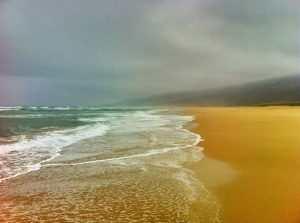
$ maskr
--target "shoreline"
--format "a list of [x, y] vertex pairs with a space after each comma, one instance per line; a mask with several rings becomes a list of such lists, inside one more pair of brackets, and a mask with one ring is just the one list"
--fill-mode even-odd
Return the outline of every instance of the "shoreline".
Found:
[[[88, 215], [90, 219], [102, 218], [107, 219], [152, 219], [169, 221], [176, 219], [180, 213], [180, 219], [186, 222], [211, 222], [234, 223], [248, 222], [263, 223], [291, 223], [298, 222], [300, 218], [299, 206], [300, 202], [300, 193], [298, 189], [300, 182], [299, 170], [300, 148], [300, 138], [297, 133], [300, 128], [300, 108], [291, 107], [186, 107], [181, 109], [180, 115], [194, 117], [194, 119], [180, 127], [180, 131], [184, 131], [195, 136], [187, 149], [171, 150], [151, 156], [140, 154], [132, 155], [133, 159], [121, 157], [110, 158], [106, 161], [94, 159], [87, 161], [83, 156], [81, 162], [67, 164], [68, 159], [61, 158], [44, 168], [16, 178], [0, 184], [0, 202], [1, 209], [8, 211], [8, 219], [17, 219], [21, 223], [23, 218], [28, 220], [33, 216], [47, 219], [54, 208], [63, 207], [68, 214], [70, 202], [76, 206], [76, 212], [71, 212], [71, 218], [81, 220]], [[110, 139], [111, 135], [104, 135], [101, 140], [94, 144], [84, 144], [75, 146], [72, 150], [66, 150], [66, 156], [71, 155], [74, 159], [74, 153], [82, 154], [82, 148], [91, 150], [96, 149]], [[153, 133], [158, 138], [154, 141], [160, 145], [161, 140], [165, 140], [156, 129]], [[10, 214], [6, 205], [10, 203], [15, 209]], [[117, 134], [114, 140], [121, 140], [119, 145], [123, 145], [122, 137]], [[58, 214], [57, 219], [62, 219], [66, 216]], [[89, 214], [85, 214], [88, 209], [94, 210]], [[21, 215], [29, 210], [27, 217]], [[117, 215], [122, 210], [123, 216]], [[44, 205], [42, 214], [40, 206]], [[104, 207], [112, 208], [104, 210]], [[128, 135], [123, 137], [127, 140]], [[144, 210], [140, 211], [142, 205]]]
[[297, 161], [300, 157], [300, 140], [297, 133], [300, 128], [300, 107], [281, 106], [274, 107], [186, 107], [186, 114], [194, 115], [196, 124], [189, 126], [191, 130], [201, 135], [204, 140], [199, 145], [203, 147], [204, 159], [196, 163], [192, 163], [187, 165], [205, 185], [209, 189], [214, 193], [222, 208], [223, 222], [228, 223], [253, 222], [260, 223], [291, 223], [299, 221], [300, 217], [299, 207], [300, 201], [300, 193], [298, 187], [300, 183], [300, 177], [298, 173], [300, 166]]
[[[138, 120], [129, 133], [116, 131], [102, 136], [97, 139], [84, 141], [74, 145], [70, 149], [66, 149], [64, 155], [51, 162], [44, 165], [46, 167], [0, 183], [0, 207], [3, 211], [0, 215], [0, 221], [25, 222], [35, 219], [50, 221], [54, 213], [56, 221], [71, 219], [78, 222], [99, 219], [104, 222], [200, 222], [196, 219], [209, 219], [208, 223], [213, 218], [217, 209], [211, 205], [214, 201], [210, 193], [202, 186], [202, 182], [195, 179], [191, 171], [185, 168], [184, 163], [201, 159], [202, 155], [195, 147], [201, 140], [200, 136], [184, 126], [191, 118], [171, 114], [161, 118], [158, 114], [160, 124], [157, 124], [157, 116], [150, 120], [149, 127], [136, 132], [136, 127], [145, 126], [144, 119]], [[197, 211], [190, 213], [190, 205], [199, 194], [204, 196], [197, 207]], [[108, 148], [107, 153], [99, 154], [99, 148]], [[126, 123], [120, 127], [126, 129]], [[94, 155], [96, 150], [99, 155]], [[127, 145], [124, 140], [129, 141]]]

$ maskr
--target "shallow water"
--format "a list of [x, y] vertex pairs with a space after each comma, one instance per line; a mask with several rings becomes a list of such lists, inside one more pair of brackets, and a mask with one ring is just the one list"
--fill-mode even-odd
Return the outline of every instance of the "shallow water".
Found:
[[[202, 156], [201, 149], [197, 147], [201, 137], [183, 128], [192, 121], [192, 117], [175, 114], [170, 110], [139, 109], [103, 110], [94, 108], [93, 110], [76, 110], [68, 109], [48, 112], [42, 114], [47, 118], [57, 112], [59, 117], [71, 117], [77, 124], [71, 128], [60, 126], [49, 125], [50, 129], [41, 133], [33, 134], [31, 129], [30, 137], [23, 133], [27, 137], [16, 143], [0, 146], [2, 165], [12, 165], [11, 170], [1, 169], [2, 173], [9, 180], [3, 180], [0, 184], [0, 220], [7, 222], [207, 222], [218, 222], [220, 209], [213, 195], [205, 188], [200, 179], [195, 178], [193, 172], [184, 167], [185, 162], [201, 162]], [[198, 204], [196, 209], [192, 208], [194, 202]], [[14, 177], [15, 172], [20, 175]], [[3, 162], [6, 158], [9, 162]], [[18, 152], [13, 153], [14, 149]]]

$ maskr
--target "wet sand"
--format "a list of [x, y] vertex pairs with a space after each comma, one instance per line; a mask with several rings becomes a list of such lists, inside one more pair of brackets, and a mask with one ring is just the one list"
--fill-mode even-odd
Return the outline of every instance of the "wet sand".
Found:
[[[58, 157], [43, 164], [41, 169], [0, 182], [0, 222], [10, 223], [57, 222], [134, 223], [134, 222], [143, 223], [214, 223], [218, 217], [219, 207], [214, 197], [200, 181], [195, 178], [193, 172], [183, 167], [184, 163], [197, 163], [202, 161], [202, 153], [196, 145], [199, 139], [196, 135], [178, 127], [170, 130], [165, 126], [150, 131], [148, 128], [146, 132], [133, 132], [132, 135], [112, 131], [100, 137], [80, 142], [65, 148]], [[102, 154], [95, 155], [95, 151], [102, 151]], [[135, 156], [135, 154], [149, 154], [144, 156]], [[116, 156], [122, 159], [111, 159]], [[149, 148], [153, 148], [152, 152], [146, 149]], [[156, 154], [153, 151], [162, 151]], [[96, 160], [100, 162], [92, 162]]]
[[196, 116], [196, 121], [198, 125], [193, 127], [194, 131], [200, 133], [205, 141], [201, 142], [206, 158], [200, 162], [189, 165], [196, 173], [209, 190], [213, 191], [222, 208], [222, 222], [229, 223], [300, 223], [300, 107], [277, 107], [225, 108], [207, 108], [195, 107], [187, 109], [188, 113]]
[[[300, 176], [299, 172], [300, 166], [300, 107], [228, 108], [188, 108], [187, 112], [196, 116], [196, 121], [188, 128], [199, 133], [204, 139], [200, 146], [204, 148], [204, 159], [198, 147], [194, 146], [157, 155], [120, 160], [113, 162], [103, 162], [72, 166], [46, 166], [37, 171], [0, 183], [0, 222], [26, 223], [31, 222], [130, 222], [211, 223], [300, 223]], [[65, 150], [62, 156], [56, 158], [53, 163], [67, 162], [71, 159], [77, 162], [85, 161], [98, 147], [109, 148], [114, 144], [125, 145], [123, 140], [128, 140], [128, 135], [112, 135], [108, 134], [95, 141], [86, 142]], [[159, 134], [155, 143], [159, 146], [166, 136]], [[138, 148], [151, 146], [154, 142], [150, 140], [148, 144], [138, 144]]]
[[0, 222], [18, 223], [45, 222], [101, 222], [105, 223], [109, 222], [113, 223], [138, 222], [188, 222], [188, 203], [187, 198], [182, 191], [182, 185], [175, 180], [169, 177], [166, 173], [170, 175], [174, 174], [173, 170], [166, 170], [162, 172], [160, 168], [152, 171], [146, 171], [136, 166], [125, 168], [118, 164], [114, 165], [110, 164], [93, 164], [89, 165], [44, 168], [38, 171], [18, 177], [0, 184]]

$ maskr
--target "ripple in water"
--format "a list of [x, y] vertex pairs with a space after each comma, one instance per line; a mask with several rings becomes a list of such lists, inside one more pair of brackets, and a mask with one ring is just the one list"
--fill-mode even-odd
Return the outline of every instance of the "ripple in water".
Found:
[[197, 147], [200, 137], [184, 129], [183, 126], [193, 119], [190, 117], [152, 111], [113, 112], [102, 114], [97, 117], [84, 118], [85, 123], [94, 124], [100, 123], [109, 127], [105, 134], [88, 137], [61, 148], [58, 156], [41, 164], [41, 169], [0, 184], [0, 201], [6, 201], [0, 203], [0, 220], [4, 219], [8, 222], [170, 222], [174, 223], [193, 222], [208, 223], [221, 221], [221, 210], [215, 198], [195, 176], [192, 171], [183, 167], [186, 162], [201, 162], [202, 156], [201, 150]]

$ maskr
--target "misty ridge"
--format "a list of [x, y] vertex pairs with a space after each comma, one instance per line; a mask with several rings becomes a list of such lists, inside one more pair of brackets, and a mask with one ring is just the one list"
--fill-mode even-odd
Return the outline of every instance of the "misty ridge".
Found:
[[[299, 73], [299, 30], [300, 12], [299, 1], [291, 0], [269, 0], [265, 1], [255, 0], [175, 0], [153, 1], [134, 0], [116, 1], [92, 0], [88, 1], [76, 0], [58, 0], [44, 1], [34, 0], [24, 1], [10, 0], [0, 2], [0, 106], [29, 105], [61, 105], [88, 106], [114, 104], [159, 95], [155, 100], [163, 104], [169, 101], [183, 104], [196, 102], [207, 103], [228, 103], [228, 97], [219, 98], [220, 88], [269, 78], [282, 77]], [[253, 98], [238, 98], [233, 92], [235, 100], [233, 102], [229, 95], [230, 104], [248, 103], [252, 103]], [[164, 95], [172, 92], [184, 92], [178, 95]], [[215, 91], [201, 91], [205, 89], [218, 89]], [[226, 95], [230, 94], [231, 89], [226, 89]]]
[[214, 106], [248, 106], [287, 105], [300, 105], [300, 75], [293, 75], [293, 76], [274, 78], [228, 87], [207, 90], [191, 91], [164, 94], [138, 100], [132, 101], [131, 104], [172, 105], [180, 105], [187, 106], [191, 105]]

